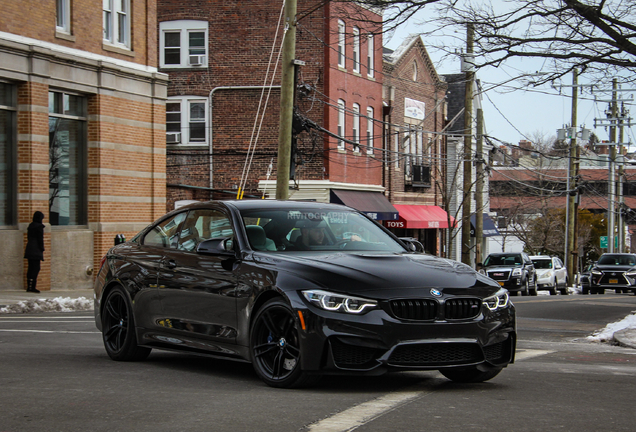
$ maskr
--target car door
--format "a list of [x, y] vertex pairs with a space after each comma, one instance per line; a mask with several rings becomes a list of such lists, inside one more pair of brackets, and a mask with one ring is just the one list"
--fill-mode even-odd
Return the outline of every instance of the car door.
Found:
[[[205, 254], [197, 253], [197, 245], [205, 240], [216, 238], [234, 238], [234, 231], [228, 215], [219, 208], [191, 209], [181, 227], [176, 247], [165, 251], [160, 268], [158, 281], [165, 327], [173, 334], [181, 334], [184, 338], [174, 338], [174, 343], [194, 343], [193, 339], [202, 339], [231, 344], [235, 343], [237, 325], [236, 300], [237, 277], [234, 267], [236, 260], [235, 256]], [[195, 344], [197, 348], [216, 350], [226, 350], [217, 344]]]
[[560, 287], [566, 285], [567, 273], [567, 271], [562, 262], [559, 258], [555, 257], [554, 259], [553, 257], [553, 263], [558, 286]]
[[168, 248], [177, 246], [177, 242], [180, 224], [185, 220], [186, 213], [184, 212], [172, 216], [160, 221], [142, 234], [139, 239], [126, 243], [130, 250], [126, 252], [126, 267], [121, 266], [118, 272], [120, 280], [130, 288], [134, 285], [138, 290], [134, 296], [133, 306], [135, 310], [136, 326], [143, 328], [154, 328], [161, 317], [161, 311], [162, 307], [157, 287], [157, 283], [161, 260]]

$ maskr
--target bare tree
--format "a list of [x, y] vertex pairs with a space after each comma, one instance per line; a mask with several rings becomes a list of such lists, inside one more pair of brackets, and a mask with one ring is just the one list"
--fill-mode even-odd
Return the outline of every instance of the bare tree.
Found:
[[[545, 73], [535, 84], [554, 81], [570, 73], [575, 68], [602, 81], [620, 75], [627, 81], [636, 81], [636, 8], [633, 0], [496, 0], [476, 2], [468, 0], [331, 0], [336, 1], [352, 1], [374, 7], [382, 7], [384, 12], [384, 30], [390, 32], [407, 21], [421, 18], [422, 34], [427, 36], [427, 46], [439, 49], [454, 56], [457, 50], [465, 47], [465, 41], [452, 32], [465, 28], [467, 23], [473, 23], [475, 27], [474, 59], [477, 70], [486, 66], [499, 66], [511, 58], [545, 59], [540, 71]], [[436, 42], [436, 36], [451, 36], [457, 43], [450, 42], [448, 37], [441, 43]]]

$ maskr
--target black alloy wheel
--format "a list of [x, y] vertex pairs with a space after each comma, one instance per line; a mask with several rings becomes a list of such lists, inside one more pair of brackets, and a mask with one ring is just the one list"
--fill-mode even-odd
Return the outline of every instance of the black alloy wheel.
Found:
[[134, 319], [129, 301], [127, 296], [121, 287], [117, 286], [110, 291], [106, 298], [102, 312], [102, 330], [104, 345], [109, 357], [114, 360], [121, 361], [138, 361], [147, 358], [151, 351], [150, 348], [142, 347], [138, 346], [135, 331]]
[[250, 337], [250, 350], [254, 369], [259, 377], [269, 386], [283, 388], [295, 388], [313, 384], [321, 377], [317, 375], [310, 375], [302, 371], [301, 364], [301, 354], [299, 332], [293, 311], [288, 304], [281, 299], [276, 298], [268, 301], [257, 313], [252, 323]]

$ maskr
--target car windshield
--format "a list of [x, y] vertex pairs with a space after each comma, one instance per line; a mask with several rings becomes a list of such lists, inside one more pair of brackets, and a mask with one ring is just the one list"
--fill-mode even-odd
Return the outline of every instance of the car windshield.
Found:
[[488, 256], [484, 263], [484, 266], [517, 266], [522, 265], [522, 257], [518, 254], [503, 254], [501, 255], [492, 255]]
[[538, 259], [534, 260], [534, 258], [532, 261], [535, 268], [538, 269], [553, 269], [552, 260], [548, 259]]
[[629, 255], [602, 255], [598, 261], [598, 265], [630, 265], [632, 266], [636, 265], [636, 257]]
[[402, 253], [407, 250], [376, 224], [362, 215], [345, 209], [336, 211], [332, 209], [313, 209], [309, 210], [281, 209], [272, 210], [264, 209], [241, 210], [242, 219], [252, 249], [260, 251], [282, 252], [297, 251], [340, 251], [344, 250], [359, 251], [377, 251], [395, 253]]

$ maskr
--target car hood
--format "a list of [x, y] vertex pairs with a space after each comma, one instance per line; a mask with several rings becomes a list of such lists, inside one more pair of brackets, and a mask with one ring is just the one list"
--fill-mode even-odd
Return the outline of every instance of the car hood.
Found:
[[555, 270], [553, 269], [535, 269], [536, 275], [539, 277], [544, 275], [550, 272], [552, 272]]
[[635, 267], [631, 265], [596, 265], [595, 269], [596, 268], [605, 272], [609, 272], [613, 271], [624, 272], [630, 270]]
[[434, 288], [446, 295], [470, 295], [484, 297], [491, 295], [501, 288], [498, 284], [464, 264], [454, 261], [429, 255], [417, 254], [387, 254], [360, 252], [347, 252], [321, 253], [275, 253], [277, 254], [259, 253], [254, 254], [254, 260], [262, 264], [271, 264], [278, 273], [277, 279], [291, 277], [297, 281], [294, 289], [306, 287], [310, 288], [315, 287], [341, 293], [364, 295], [382, 299], [407, 296], [423, 297], [433, 296], [430, 289]]

